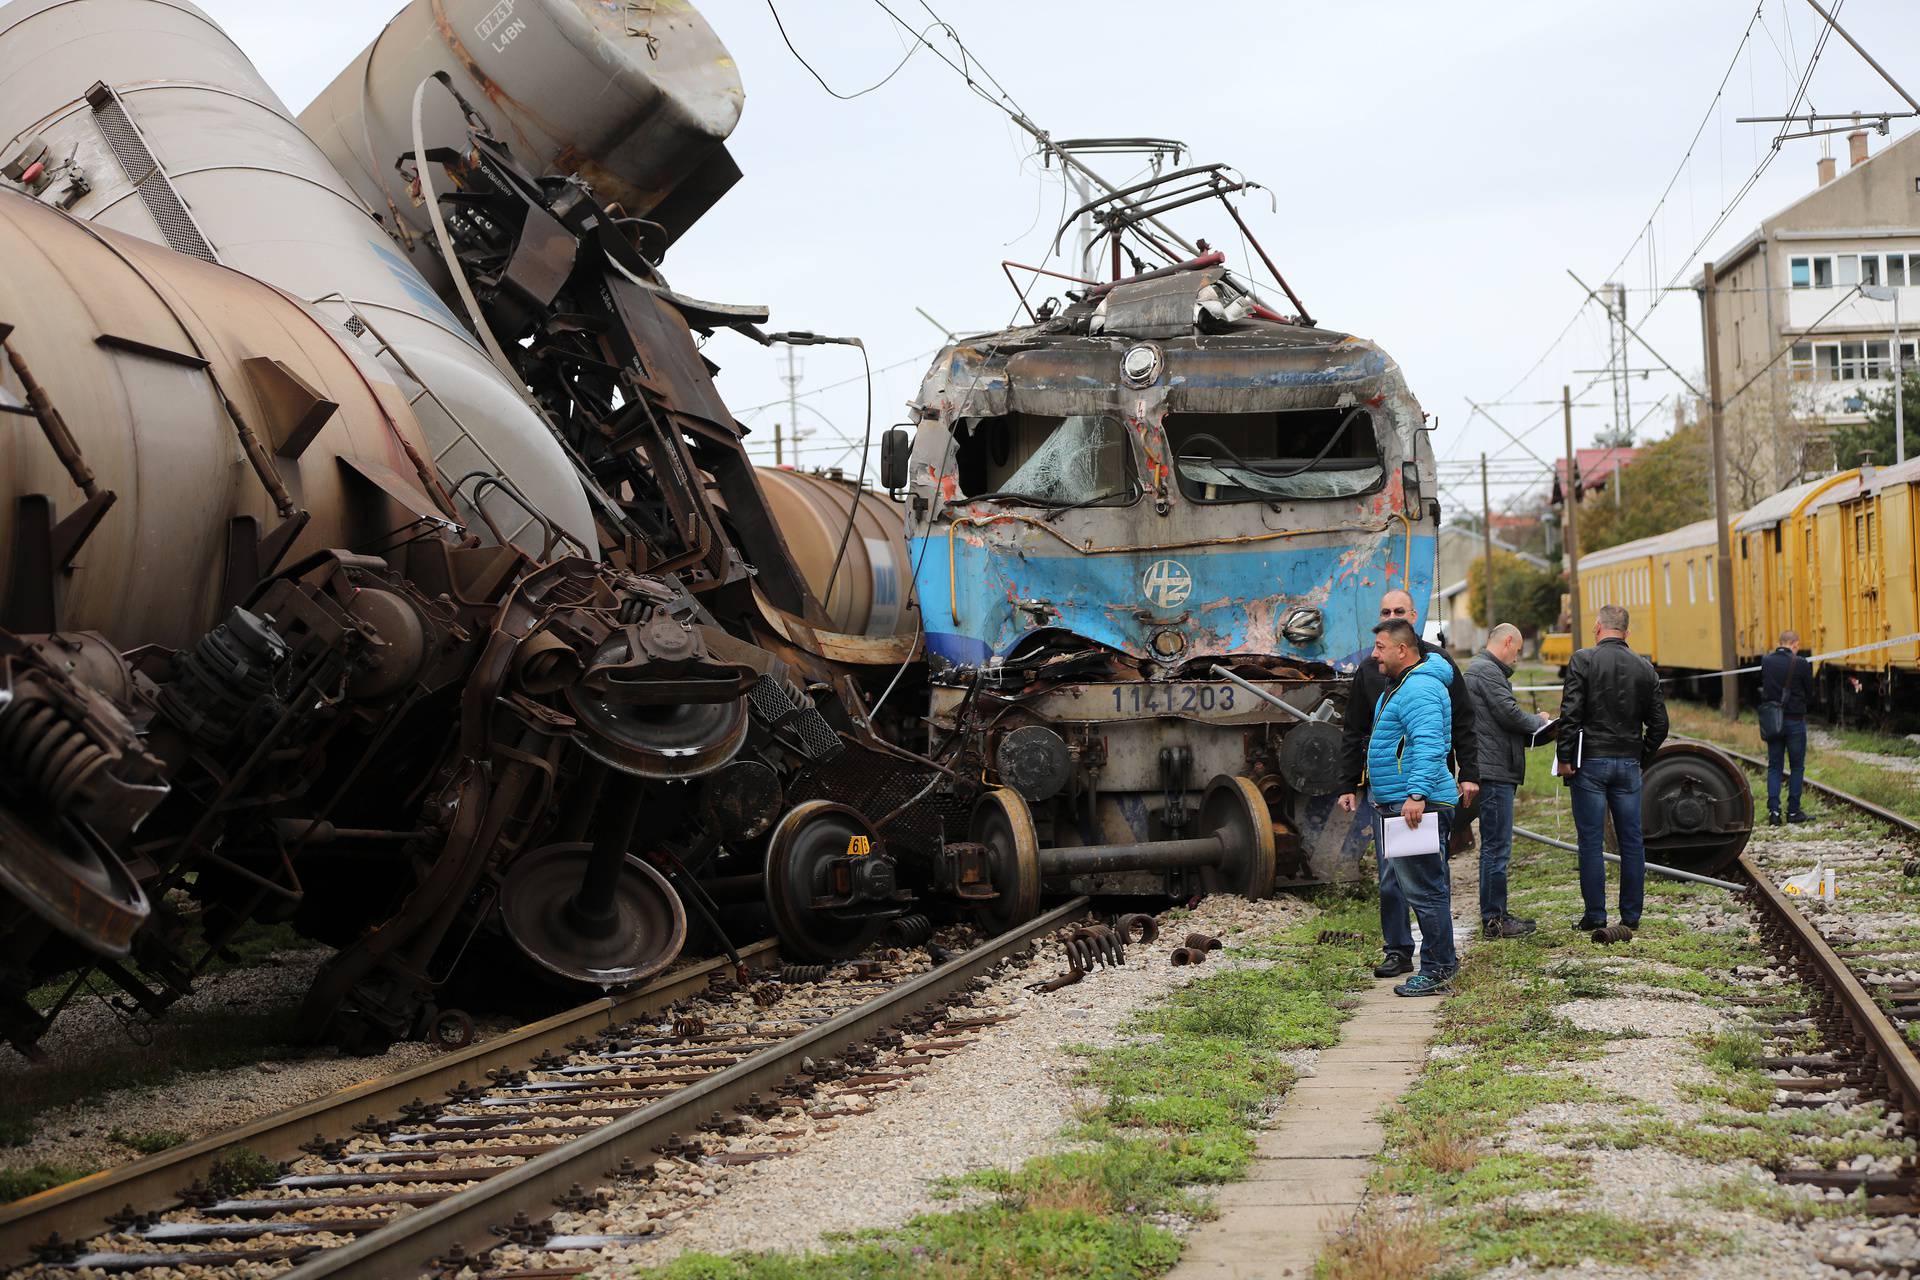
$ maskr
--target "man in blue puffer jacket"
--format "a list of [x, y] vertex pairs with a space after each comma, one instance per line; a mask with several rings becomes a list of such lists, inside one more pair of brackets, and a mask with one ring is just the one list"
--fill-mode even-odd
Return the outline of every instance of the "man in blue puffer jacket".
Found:
[[1374, 653], [1390, 683], [1378, 702], [1368, 746], [1367, 793], [1379, 821], [1398, 814], [1416, 831], [1424, 821], [1438, 824], [1438, 852], [1393, 858], [1388, 863], [1418, 922], [1422, 936], [1419, 971], [1393, 989], [1400, 996], [1431, 996], [1446, 991], [1456, 970], [1449, 876], [1445, 853], [1459, 791], [1446, 762], [1451, 741], [1451, 685], [1455, 677], [1451, 666], [1441, 655], [1424, 653], [1417, 634], [1407, 622], [1396, 619], [1377, 625]]

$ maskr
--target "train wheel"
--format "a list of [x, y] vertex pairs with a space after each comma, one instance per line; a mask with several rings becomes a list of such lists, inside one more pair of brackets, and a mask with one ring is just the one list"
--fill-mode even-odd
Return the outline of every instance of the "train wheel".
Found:
[[1214, 778], [1203, 798], [1197, 821], [1198, 833], [1220, 835], [1227, 854], [1217, 867], [1202, 869], [1202, 880], [1210, 892], [1232, 892], [1248, 898], [1265, 898], [1272, 892], [1276, 870], [1277, 850], [1268, 807], [1256, 784], [1246, 777], [1224, 776]]
[[0, 891], [15, 897], [26, 909], [89, 952], [108, 958], [126, 957], [135, 934], [150, 914], [150, 905], [143, 889], [116, 856], [83, 825], [56, 817], [32, 822], [0, 805]]
[[1644, 841], [1648, 860], [1699, 874], [1716, 874], [1731, 865], [1743, 851], [1751, 835], [1754, 810], [1753, 797], [1745, 772], [1736, 762], [1706, 744], [1669, 742], [1660, 749], [1643, 773], [1641, 804]]
[[429, 1025], [428, 1040], [434, 1047], [446, 1051], [452, 1051], [467, 1047], [473, 1042], [475, 1028], [471, 1016], [461, 1009], [446, 1009], [436, 1012]]
[[[623, 701], [600, 696], [582, 683], [568, 686], [566, 697], [579, 722], [583, 746], [596, 759], [626, 774], [661, 780], [689, 779], [713, 772], [732, 760], [745, 740], [750, 723], [745, 697], [717, 703], [685, 703], [669, 705]], [[627, 655], [630, 647], [624, 637], [614, 636], [594, 655], [594, 665], [616, 663]]]
[[969, 817], [969, 839], [988, 848], [993, 886], [998, 896], [973, 910], [979, 927], [994, 936], [1028, 921], [1039, 914], [1042, 887], [1038, 839], [1027, 802], [1016, 792], [1007, 788], [996, 788], [981, 795]]
[[[847, 959], [869, 946], [879, 935], [886, 921], [873, 915], [840, 915], [814, 904], [821, 898], [833, 896], [840, 887], [828, 882], [835, 866], [859, 849], [878, 850], [879, 842], [863, 816], [846, 806], [816, 800], [799, 804], [781, 820], [770, 837], [763, 878], [766, 902], [784, 951], [797, 959], [832, 962]], [[884, 857], [875, 851], [865, 857]]]
[[606, 901], [597, 904], [605, 924], [583, 925], [574, 900], [588, 875], [594, 845], [586, 843], [548, 845], [514, 861], [500, 889], [500, 918], [511, 940], [531, 959], [549, 971], [580, 982], [603, 986], [627, 986], [660, 972], [678, 956], [685, 942], [687, 927], [685, 909], [677, 893], [659, 872], [637, 857], [627, 854]]

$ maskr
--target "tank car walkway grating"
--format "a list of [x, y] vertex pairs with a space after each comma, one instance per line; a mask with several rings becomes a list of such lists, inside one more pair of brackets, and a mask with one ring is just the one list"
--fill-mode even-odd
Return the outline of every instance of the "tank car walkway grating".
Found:
[[215, 264], [219, 260], [113, 88], [98, 83], [88, 94], [95, 124], [154, 220], [166, 244], [175, 251]]

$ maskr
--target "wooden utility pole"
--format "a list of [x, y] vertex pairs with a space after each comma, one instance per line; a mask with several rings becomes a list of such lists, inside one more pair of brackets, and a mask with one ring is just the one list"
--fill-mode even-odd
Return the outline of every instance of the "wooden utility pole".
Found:
[[1496, 613], [1494, 601], [1495, 573], [1494, 567], [1487, 457], [1484, 451], [1480, 456], [1483, 503], [1484, 573], [1486, 625], [1489, 638], [1496, 621]]
[[1563, 385], [1563, 415], [1566, 457], [1566, 475], [1563, 487], [1563, 548], [1567, 563], [1570, 603], [1570, 625], [1572, 645], [1576, 650], [1583, 635], [1578, 563], [1579, 549], [1577, 522], [1579, 478], [1573, 439], [1570, 386]]
[[1736, 650], [1727, 463], [1725, 444], [1724, 406], [1718, 338], [1715, 263], [1704, 263], [1703, 301], [1714, 493], [1714, 515], [1717, 537], [1717, 560], [1714, 579], [1717, 590], [1720, 662], [1721, 670], [1722, 716], [1729, 721], [1737, 718], [1739, 705]]

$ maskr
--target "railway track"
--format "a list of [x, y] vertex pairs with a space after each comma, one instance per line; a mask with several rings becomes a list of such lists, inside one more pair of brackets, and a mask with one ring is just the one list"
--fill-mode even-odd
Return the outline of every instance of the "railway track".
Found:
[[[1772, 996], [1755, 997], [1750, 1008], [1768, 1050], [1760, 1066], [1774, 1073], [1775, 1109], [1850, 1109], [1877, 1099], [1908, 1138], [1920, 1133], [1920, 1061], [1910, 1037], [1920, 1018], [1920, 984], [1897, 976], [1920, 965], [1920, 937], [1888, 947], [1861, 944], [1845, 909], [1803, 910], [1818, 900], [1785, 893], [1775, 882], [1782, 869], [1751, 847], [1738, 860], [1752, 887], [1748, 897], [1762, 940], [1809, 995], [1804, 1007]], [[1780, 1181], [1863, 1195], [1870, 1213], [1883, 1216], [1914, 1213], [1920, 1206], [1920, 1169], [1911, 1153], [1892, 1168], [1775, 1171]], [[1920, 836], [1920, 824], [1842, 790], [1808, 779], [1805, 786], [1888, 825], [1903, 836]], [[1884, 852], [1841, 861], [1861, 876], [1886, 875], [1890, 861]], [[1719, 750], [1755, 770], [1765, 771], [1767, 761], [1714, 744]], [[1834, 1258], [1829, 1265], [1860, 1271], [1859, 1261]], [[1817, 1050], [1802, 1047], [1810, 1032], [1820, 1041]], [[1880, 1274], [1881, 1268], [1869, 1264], [1863, 1273]], [[1899, 876], [1900, 860], [1894, 858], [1892, 875]], [[1843, 884], [1843, 894], [1860, 881]]]
[[[945, 962], [933, 965], [918, 952], [741, 981], [727, 964], [708, 962], [618, 1000], [601, 1000], [503, 1038], [251, 1125], [12, 1205], [0, 1217], [0, 1263], [23, 1263], [37, 1241], [23, 1274], [144, 1276], [188, 1266], [196, 1276], [412, 1277], [438, 1269], [526, 1279], [578, 1273], [581, 1257], [639, 1236], [549, 1229], [552, 1212], [589, 1213], [600, 1201], [593, 1191], [610, 1177], [645, 1180], [659, 1161], [746, 1163], [786, 1154], [782, 1139], [908, 1081], [917, 1066], [964, 1047], [972, 1032], [1003, 1015], [967, 1016], [951, 1006], [987, 975], [1087, 911], [1080, 898]], [[221, 1153], [242, 1144], [271, 1158], [290, 1144], [299, 1161], [254, 1189], [222, 1189], [209, 1180]], [[743, 957], [764, 971], [774, 960], [770, 946]]]

